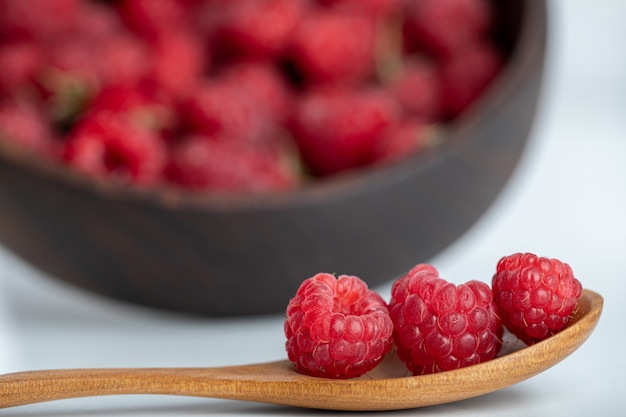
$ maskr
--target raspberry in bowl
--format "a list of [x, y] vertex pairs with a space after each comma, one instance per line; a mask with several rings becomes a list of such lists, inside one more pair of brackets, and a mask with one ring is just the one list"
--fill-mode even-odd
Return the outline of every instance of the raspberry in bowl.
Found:
[[[480, 217], [505, 185], [523, 151], [533, 121], [542, 80], [546, 31], [545, 2], [433, 1], [266, 0], [233, 2], [161, 0], [127, 1], [47, 0], [36, 10], [24, 8], [20, 0], [7, 0], [0, 5], [0, 237], [2, 245], [50, 276], [109, 297], [146, 306], [209, 315], [257, 314], [282, 311], [303, 277], [324, 270], [358, 275], [371, 286], [391, 280], [449, 245]], [[346, 37], [324, 48], [347, 28], [361, 40]], [[80, 33], [80, 42], [65, 43], [67, 33]], [[457, 23], [433, 25], [438, 19]]]

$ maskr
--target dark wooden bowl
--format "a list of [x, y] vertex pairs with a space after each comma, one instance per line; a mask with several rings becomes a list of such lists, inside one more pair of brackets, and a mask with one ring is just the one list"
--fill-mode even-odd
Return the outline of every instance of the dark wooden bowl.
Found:
[[193, 196], [169, 190], [160, 192], [138, 191], [85, 179], [58, 167], [45, 165], [6, 151], [0, 152], [0, 238], [4, 246], [51, 276], [108, 297], [157, 308], [210, 315], [258, 314], [282, 311], [302, 280], [320, 271], [358, 275], [372, 286], [392, 280], [415, 264], [426, 261], [460, 236], [478, 219], [505, 186], [522, 153], [533, 121], [541, 87], [547, 29], [547, 9], [544, 0], [500, 2], [503, 40], [509, 43], [510, 56], [502, 75], [483, 96], [480, 102], [451, 128], [443, 146], [392, 166], [340, 177], [286, 195], [233, 197]]

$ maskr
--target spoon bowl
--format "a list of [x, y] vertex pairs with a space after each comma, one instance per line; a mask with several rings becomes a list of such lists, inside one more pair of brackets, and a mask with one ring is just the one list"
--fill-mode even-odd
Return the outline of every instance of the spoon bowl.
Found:
[[517, 350], [506, 349], [500, 356], [490, 361], [456, 370], [421, 376], [408, 376], [406, 370], [393, 353], [371, 372], [357, 379], [340, 380], [311, 377], [297, 373], [289, 360], [258, 364], [212, 368], [79, 369], [19, 372], [0, 376], [0, 407], [8, 407], [61, 399], [105, 395], [138, 394], [184, 395], [249, 401], [319, 409], [363, 411], [407, 409], [446, 403], [469, 398], [495, 391], [527, 379], [555, 365], [573, 352], [587, 340], [599, 320], [603, 306], [603, 297], [591, 290], [584, 290], [576, 310], [566, 328], [547, 339], [528, 347], [515, 343]]

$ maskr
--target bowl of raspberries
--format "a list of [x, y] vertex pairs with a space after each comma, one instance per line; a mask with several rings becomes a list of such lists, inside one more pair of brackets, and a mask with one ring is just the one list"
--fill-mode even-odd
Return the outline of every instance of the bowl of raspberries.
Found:
[[303, 277], [320, 270], [357, 273], [373, 286], [405, 273], [417, 259], [427, 259], [455, 240], [479, 218], [505, 185], [523, 152], [539, 100], [545, 51], [547, 10], [544, 1], [422, 0], [37, 0], [37, 6], [18, 0], [5, 0], [0, 5], [0, 241], [2, 245], [48, 275], [108, 297], [150, 307], [210, 315], [256, 314], [281, 311]]

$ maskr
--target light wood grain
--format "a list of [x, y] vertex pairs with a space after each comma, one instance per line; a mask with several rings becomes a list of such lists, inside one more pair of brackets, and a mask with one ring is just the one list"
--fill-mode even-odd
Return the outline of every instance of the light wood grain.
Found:
[[449, 402], [473, 397], [497, 390], [529, 378], [555, 365], [576, 350], [589, 336], [599, 320], [603, 306], [603, 298], [593, 291], [584, 290], [579, 306], [567, 328], [546, 340], [481, 364], [436, 374], [416, 377], [408, 376], [396, 358], [391, 356], [370, 373], [358, 379], [336, 380], [309, 377], [296, 373], [289, 361], [214, 368], [98, 369], [52, 370], [14, 373], [0, 376], [0, 407], [8, 407], [68, 398], [122, 394], [152, 394], [197, 396], [259, 402], [322, 409], [345, 410], [391, 410], [412, 408]]

